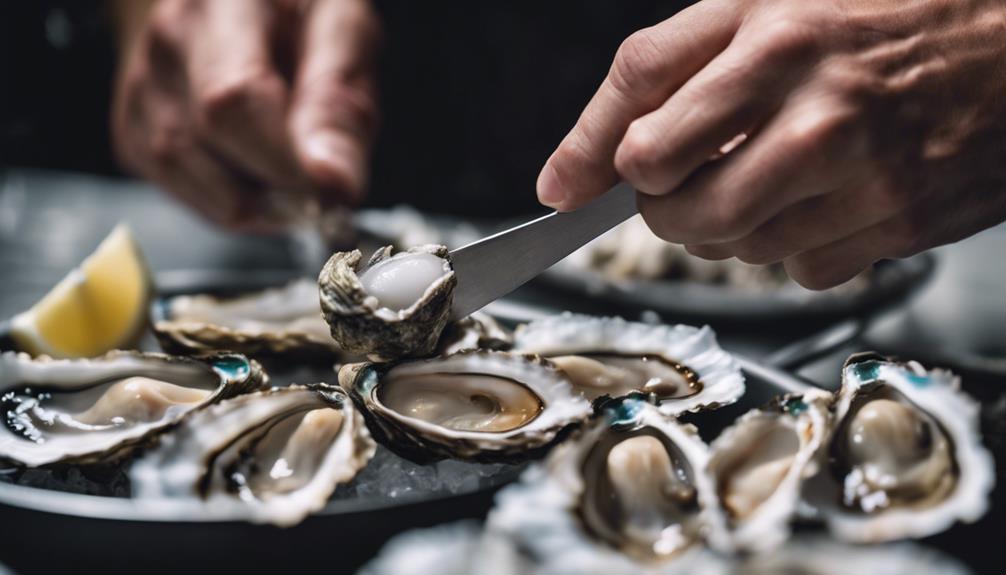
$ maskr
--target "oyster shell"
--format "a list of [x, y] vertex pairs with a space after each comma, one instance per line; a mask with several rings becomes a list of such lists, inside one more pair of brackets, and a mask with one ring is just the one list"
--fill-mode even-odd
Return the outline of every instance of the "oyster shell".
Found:
[[0, 357], [0, 394], [4, 415], [4, 425], [0, 433], [0, 457], [33, 467], [58, 462], [88, 463], [113, 460], [123, 457], [180, 421], [188, 414], [224, 398], [258, 388], [264, 384], [265, 376], [257, 364], [238, 354], [220, 354], [196, 358], [182, 358], [156, 354], [119, 351], [95, 359], [75, 360], [32, 359], [25, 354], [3, 353]]
[[709, 327], [697, 328], [681, 325], [653, 325], [626, 321], [620, 318], [597, 317], [566, 313], [519, 326], [514, 337], [514, 351], [544, 355], [567, 373], [577, 389], [590, 401], [602, 396], [620, 397], [636, 391], [654, 394], [662, 412], [672, 415], [730, 404], [744, 394], [744, 378], [736, 360], [718, 346], [714, 333]]
[[783, 546], [772, 553], [758, 554], [735, 560], [722, 573], [753, 575], [792, 574], [838, 575], [887, 574], [934, 575], [971, 575], [971, 570], [957, 560], [933, 548], [910, 542], [868, 546], [843, 543], [823, 535], [801, 535], [791, 539]]
[[719, 506], [711, 511], [709, 518], [711, 529], [708, 539], [713, 547], [728, 552], [768, 550], [784, 542], [789, 535], [789, 522], [798, 509], [804, 480], [818, 472], [821, 448], [825, 444], [830, 431], [830, 406], [833, 394], [820, 390], [810, 390], [801, 395], [791, 394], [777, 398], [764, 407], [750, 411], [713, 440], [707, 471], [717, 490]]
[[360, 268], [361, 252], [357, 251], [335, 253], [325, 265], [319, 277], [321, 307], [332, 336], [341, 347], [351, 353], [370, 357], [376, 360], [388, 360], [403, 357], [428, 355], [434, 351], [442, 331], [448, 322], [453, 293], [457, 280], [450, 264], [447, 247], [429, 245], [414, 248], [393, 255], [391, 246], [379, 249], [364, 267]]
[[669, 562], [685, 564], [688, 558], [703, 554], [704, 509], [715, 501], [715, 488], [704, 472], [708, 459], [708, 450], [692, 425], [680, 424], [637, 395], [609, 402], [592, 422], [571, 439], [554, 448], [544, 463], [527, 470], [520, 483], [507, 488], [497, 496], [497, 504], [489, 517], [489, 528], [512, 539], [535, 560], [565, 565], [569, 572], [592, 571], [598, 565], [618, 567], [618, 571]]
[[362, 411], [375, 438], [404, 457], [419, 462], [445, 457], [484, 462], [517, 460], [532, 457], [553, 442], [565, 429], [586, 419], [591, 410], [589, 403], [576, 395], [565, 375], [548, 362], [534, 357], [478, 349], [431, 359], [392, 364], [355, 364], [344, 366], [339, 373], [340, 384], [347, 389]]
[[466, 350], [480, 349], [507, 350], [512, 346], [513, 336], [511, 332], [502, 326], [491, 316], [483, 312], [478, 311], [458, 321], [448, 323], [441, 335], [437, 350], [437, 355], [448, 355]]
[[179, 296], [158, 302], [154, 315], [153, 329], [163, 349], [169, 353], [188, 354], [222, 350], [228, 350], [252, 356], [278, 356], [302, 359], [334, 360], [340, 356], [341, 350], [331, 336], [327, 325], [322, 317], [318, 300], [317, 285], [312, 280], [297, 280], [284, 286], [231, 298], [219, 298], [208, 295], [193, 295]]
[[323, 507], [339, 483], [349, 482], [374, 454], [376, 446], [370, 438], [362, 419], [341, 389], [321, 384], [270, 389], [225, 400], [187, 418], [155, 448], [136, 461], [129, 473], [137, 504], [161, 506], [183, 516], [190, 511], [182, 502], [196, 503], [208, 514], [223, 518], [243, 518], [253, 522], [290, 526]]
[[981, 443], [978, 425], [979, 405], [959, 389], [959, 380], [950, 371], [926, 370], [916, 362], [898, 363], [873, 354], [851, 356], [843, 370], [842, 386], [834, 404], [836, 423], [828, 446], [829, 466], [808, 489], [810, 502], [820, 509], [831, 532], [839, 538], [855, 542], [876, 542], [912, 537], [923, 537], [945, 530], [957, 521], [974, 522], [986, 512], [995, 479], [992, 457]]

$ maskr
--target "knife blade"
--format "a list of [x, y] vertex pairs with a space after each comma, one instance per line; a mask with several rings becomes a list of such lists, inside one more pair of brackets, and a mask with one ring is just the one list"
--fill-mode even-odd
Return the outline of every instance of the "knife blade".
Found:
[[629, 184], [621, 183], [582, 208], [571, 212], [555, 212], [487, 237], [452, 251], [450, 255], [458, 283], [454, 294], [451, 319], [460, 319], [516, 289], [577, 249], [637, 213], [636, 192]]

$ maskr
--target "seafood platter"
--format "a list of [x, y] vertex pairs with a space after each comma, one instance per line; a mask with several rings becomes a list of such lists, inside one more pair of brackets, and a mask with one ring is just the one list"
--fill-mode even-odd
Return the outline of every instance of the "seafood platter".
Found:
[[[76, 358], [65, 352], [73, 334], [54, 336], [49, 322], [74, 288], [61, 286], [6, 327], [0, 377], [4, 425], [0, 432], [0, 511], [4, 516], [3, 559], [19, 570], [33, 566], [98, 567], [113, 571], [311, 567], [350, 573], [369, 560], [362, 573], [425, 572], [600, 573], [850, 572], [895, 561], [906, 572], [968, 572], [958, 561], [931, 550], [924, 567], [910, 567], [926, 556], [910, 542], [963, 528], [988, 516], [997, 470], [980, 428], [979, 405], [951, 371], [872, 353], [854, 354], [823, 389], [722, 348], [712, 327], [555, 311], [524, 322], [501, 321], [483, 312], [452, 322], [449, 309], [458, 283], [445, 245], [416, 243], [333, 253], [317, 276], [250, 293], [156, 296], [156, 282], [139, 283], [143, 313], [98, 353]], [[124, 247], [148, 279], [138, 247], [123, 227], [109, 239]], [[440, 532], [408, 532], [377, 553], [386, 540], [408, 528], [441, 525]], [[57, 525], [78, 534], [64, 544], [46, 538]], [[84, 262], [74, 282], [92, 281], [97, 259]], [[63, 321], [112, 322], [110, 313], [80, 320], [67, 311]], [[487, 518], [480, 524], [450, 524], [465, 517]]]

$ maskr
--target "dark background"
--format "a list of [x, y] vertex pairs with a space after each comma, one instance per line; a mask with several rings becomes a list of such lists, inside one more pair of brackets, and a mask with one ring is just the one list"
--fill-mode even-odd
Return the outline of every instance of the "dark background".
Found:
[[[519, 215], [537, 207], [532, 189], [540, 166], [571, 126], [606, 73], [618, 45], [629, 33], [670, 16], [686, 2], [635, 0], [477, 2], [458, 0], [435, 2], [384, 1], [377, 4], [386, 31], [381, 63], [382, 124], [373, 164], [371, 205], [387, 205], [404, 201], [434, 210], [476, 216]], [[120, 175], [110, 151], [108, 121], [116, 54], [110, 19], [98, 0], [3, 2], [0, 12], [0, 168], [13, 166], [76, 170], [108, 175]]]

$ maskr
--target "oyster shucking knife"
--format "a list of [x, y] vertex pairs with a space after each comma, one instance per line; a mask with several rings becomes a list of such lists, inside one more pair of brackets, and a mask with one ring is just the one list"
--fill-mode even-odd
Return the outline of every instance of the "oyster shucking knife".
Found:
[[452, 251], [450, 257], [458, 282], [453, 298], [451, 319], [460, 319], [516, 289], [577, 249], [637, 213], [636, 192], [628, 183], [620, 183], [595, 200], [578, 210], [563, 213], [555, 212], [487, 237]]

